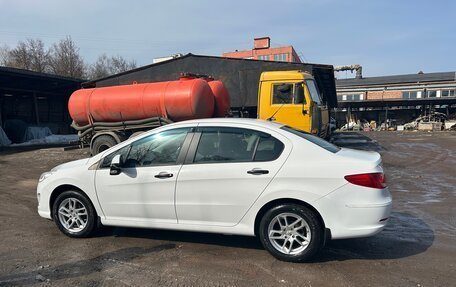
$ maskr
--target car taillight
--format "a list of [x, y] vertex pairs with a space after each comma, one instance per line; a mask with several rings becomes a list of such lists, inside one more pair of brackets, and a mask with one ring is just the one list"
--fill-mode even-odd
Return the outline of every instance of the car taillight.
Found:
[[372, 188], [376, 188], [381, 189], [386, 187], [386, 181], [385, 177], [383, 173], [364, 173], [366, 174], [362, 174], [348, 175], [344, 177], [347, 181], [353, 184]]

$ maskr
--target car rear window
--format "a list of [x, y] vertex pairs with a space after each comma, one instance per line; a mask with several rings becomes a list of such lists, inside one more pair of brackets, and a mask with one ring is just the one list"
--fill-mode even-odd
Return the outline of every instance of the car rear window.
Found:
[[306, 132], [294, 129], [288, 126], [282, 126], [281, 129], [291, 133], [309, 141], [319, 146], [324, 149], [333, 153], [337, 153], [340, 149], [339, 147], [319, 137], [318, 137]]

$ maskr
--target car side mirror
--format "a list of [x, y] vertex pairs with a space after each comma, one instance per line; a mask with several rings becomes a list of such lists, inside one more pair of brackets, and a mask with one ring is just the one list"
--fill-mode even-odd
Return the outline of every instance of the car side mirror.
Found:
[[110, 167], [110, 175], [117, 175], [121, 173], [121, 155], [115, 155], [111, 162]]

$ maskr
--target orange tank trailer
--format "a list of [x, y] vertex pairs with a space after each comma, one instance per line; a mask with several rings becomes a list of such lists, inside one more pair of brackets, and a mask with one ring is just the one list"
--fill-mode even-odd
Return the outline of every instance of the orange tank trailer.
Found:
[[163, 117], [175, 121], [199, 118], [206, 118], [216, 116], [225, 116], [229, 110], [229, 94], [221, 81], [214, 81], [198, 78], [182, 78], [175, 81], [128, 85], [77, 90], [71, 95], [68, 105], [70, 116], [78, 126], [83, 126], [93, 122], [118, 122], [145, 119], [155, 117]]

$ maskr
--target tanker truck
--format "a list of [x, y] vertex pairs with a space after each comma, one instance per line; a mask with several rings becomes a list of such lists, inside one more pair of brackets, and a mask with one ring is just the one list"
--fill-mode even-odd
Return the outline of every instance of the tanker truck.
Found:
[[249, 113], [235, 109], [230, 104], [230, 96], [223, 82], [210, 77], [191, 74], [182, 74], [178, 80], [149, 83], [135, 83], [127, 85], [80, 89], [74, 92], [70, 97], [68, 105], [70, 115], [73, 120], [72, 127], [77, 130], [80, 138], [81, 145], [90, 147], [92, 155], [99, 153], [141, 132], [169, 123], [191, 119], [234, 116], [239, 117], [255, 117], [261, 119], [276, 121], [294, 128], [325, 137], [329, 136], [329, 112], [327, 106], [322, 101], [315, 79], [310, 73], [298, 70], [289, 71], [268, 71], [261, 73], [259, 81], [256, 111]]

